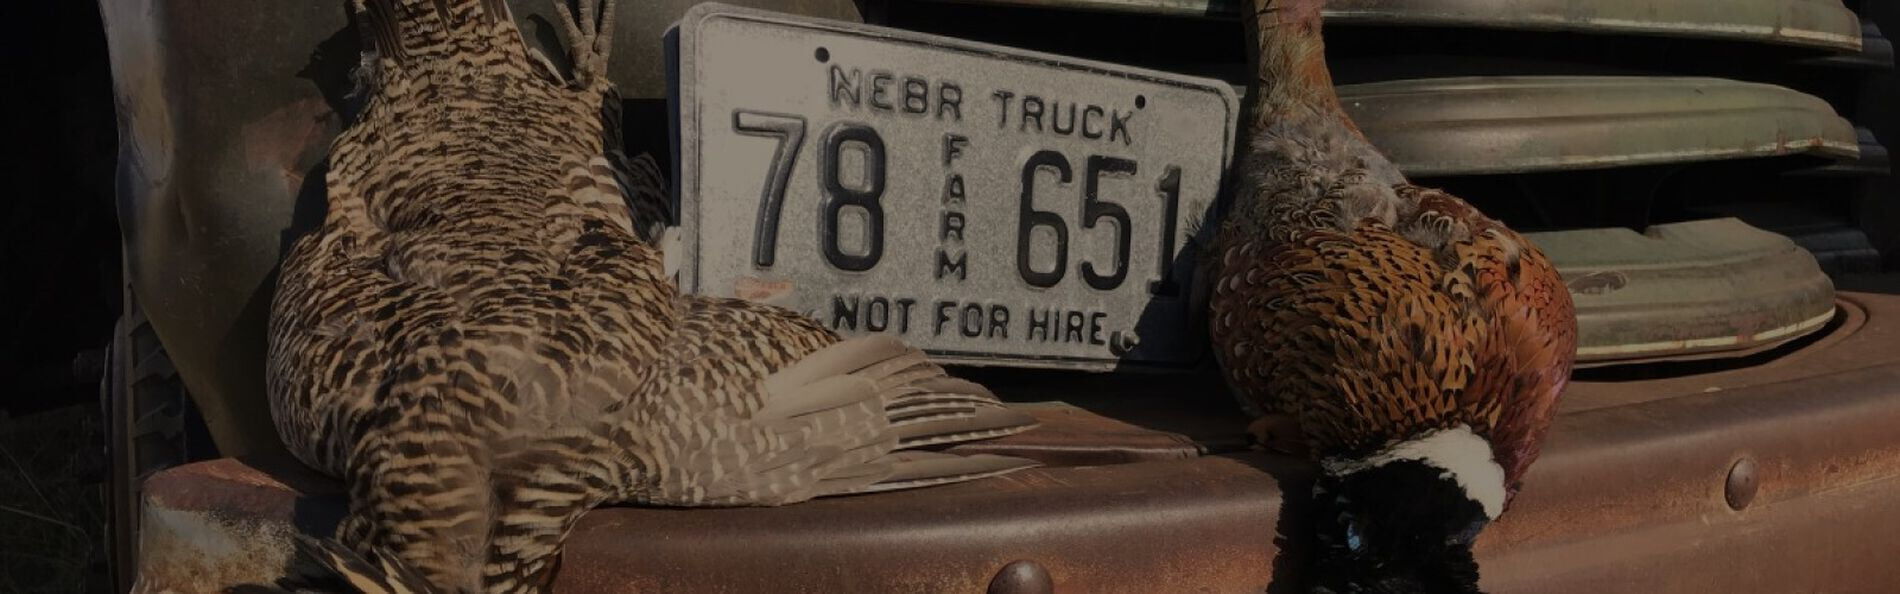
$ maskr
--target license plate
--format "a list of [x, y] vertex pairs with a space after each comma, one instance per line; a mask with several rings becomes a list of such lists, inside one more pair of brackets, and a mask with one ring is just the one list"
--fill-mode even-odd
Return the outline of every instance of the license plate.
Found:
[[678, 67], [673, 79], [682, 244], [681, 288], [693, 293], [745, 298], [802, 311], [844, 334], [891, 333], [951, 363], [1106, 370], [1126, 366], [1181, 366], [1198, 361], [1203, 347], [1189, 296], [1195, 257], [1183, 250], [1219, 194], [1224, 169], [1232, 151], [1238, 100], [1226, 83], [891, 29], [703, 3], [685, 16], [672, 39]]

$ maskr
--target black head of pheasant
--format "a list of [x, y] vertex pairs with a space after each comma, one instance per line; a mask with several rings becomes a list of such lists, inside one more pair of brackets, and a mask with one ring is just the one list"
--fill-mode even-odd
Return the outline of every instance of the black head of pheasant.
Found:
[[1320, 592], [1471, 592], [1478, 581], [1470, 543], [1507, 507], [1543, 441], [1575, 357], [1575, 315], [1567, 290], [1556, 270], [1533, 244], [1453, 195], [1412, 185], [1358, 130], [1339, 103], [1325, 62], [1320, 23], [1321, 0], [1259, 0], [1246, 21], [1256, 49], [1247, 150], [1237, 165], [1234, 198], [1211, 248], [1210, 337], [1223, 371], [1247, 408], [1261, 416], [1254, 424], [1267, 446], [1309, 452], [1322, 468], [1313, 493], [1318, 551], [1308, 575]]
[[1320, 561], [1310, 579], [1317, 592], [1389, 592], [1395, 594], [1455, 592], [1476, 592], [1478, 572], [1470, 547], [1479, 533], [1502, 512], [1505, 495], [1502, 470], [1492, 459], [1487, 441], [1462, 426], [1429, 433], [1368, 455], [1325, 459], [1314, 489], [1314, 522]]

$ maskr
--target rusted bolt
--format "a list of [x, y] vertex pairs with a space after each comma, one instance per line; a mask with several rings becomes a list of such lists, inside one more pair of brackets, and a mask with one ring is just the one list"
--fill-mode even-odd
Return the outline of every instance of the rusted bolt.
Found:
[[1734, 463], [1728, 473], [1725, 490], [1725, 498], [1729, 506], [1734, 510], [1739, 511], [1744, 509], [1751, 503], [1757, 492], [1759, 480], [1756, 464], [1751, 457], [1743, 457]]
[[1016, 560], [1005, 565], [993, 578], [987, 590], [988, 594], [1052, 594], [1054, 590], [1053, 581], [1047, 570], [1038, 563], [1028, 560]]

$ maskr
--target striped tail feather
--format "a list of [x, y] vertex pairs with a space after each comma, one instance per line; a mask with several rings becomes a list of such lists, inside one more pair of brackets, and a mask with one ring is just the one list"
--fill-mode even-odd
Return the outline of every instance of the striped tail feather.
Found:
[[924, 451], [903, 451], [890, 455], [895, 461], [892, 474], [877, 482], [860, 488], [850, 493], [873, 493], [917, 488], [961, 482], [998, 476], [1040, 465], [1035, 461], [1021, 458], [988, 454], [963, 455]]
[[[915, 450], [921, 448], [1013, 435], [1037, 427], [1035, 418], [1003, 405], [990, 391], [976, 383], [950, 377], [921, 351], [889, 336], [875, 336], [847, 340], [814, 353], [798, 364], [768, 378], [767, 384], [784, 390], [789, 383], [819, 386], [847, 379], [867, 382], [881, 404], [890, 435], [895, 438], [894, 452], [861, 461], [841, 459], [821, 476], [817, 496], [898, 490], [980, 479], [1040, 465], [1033, 460], [995, 455], [963, 455]], [[786, 402], [772, 402], [770, 407], [796, 406], [790, 402], [808, 398], [839, 399], [840, 394], [828, 393], [797, 396], [800, 391], [787, 389]]]
[[375, 562], [347, 548], [337, 541], [295, 534], [293, 538], [294, 550], [286, 576], [276, 583], [277, 591], [298, 593], [315, 592], [357, 594], [434, 594], [439, 591], [417, 572], [389, 555], [373, 555]]
[[526, 66], [527, 47], [514, 23], [505, 0], [350, 0], [362, 33], [376, 55], [399, 66], [430, 60], [446, 59], [466, 54], [467, 50], [496, 50], [492, 57], [501, 57], [517, 66]]

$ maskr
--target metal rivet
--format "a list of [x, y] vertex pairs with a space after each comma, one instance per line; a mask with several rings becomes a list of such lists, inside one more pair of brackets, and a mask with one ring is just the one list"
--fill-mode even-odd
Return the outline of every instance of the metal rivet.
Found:
[[1113, 332], [1110, 337], [1108, 343], [1111, 354], [1119, 357], [1125, 356], [1139, 344], [1140, 340], [1139, 336], [1132, 331], [1118, 331]]
[[1054, 590], [1053, 581], [1047, 570], [1038, 563], [1028, 560], [1018, 560], [1005, 565], [993, 578], [987, 589], [988, 594], [1052, 594]]
[[1759, 479], [1756, 464], [1751, 457], [1743, 457], [1734, 463], [1728, 473], [1725, 490], [1725, 499], [1731, 508], [1738, 511], [1745, 509], [1752, 501], [1756, 494], [1759, 483]]

